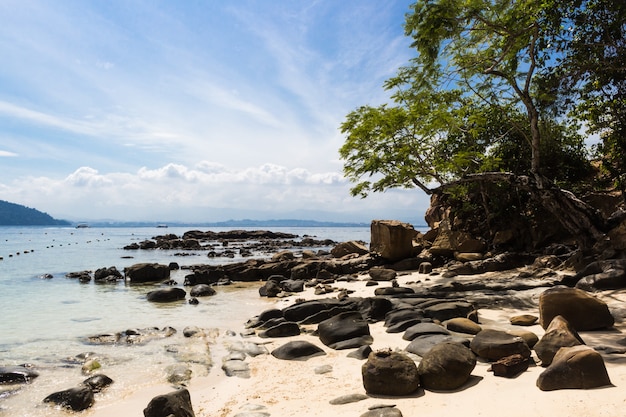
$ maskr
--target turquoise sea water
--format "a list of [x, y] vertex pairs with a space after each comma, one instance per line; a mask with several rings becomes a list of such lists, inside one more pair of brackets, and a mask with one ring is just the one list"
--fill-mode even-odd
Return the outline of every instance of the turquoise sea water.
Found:
[[[85, 378], [78, 367], [67, 360], [82, 353], [96, 351], [97, 356], [105, 358], [102, 371], [117, 381], [98, 401], [107, 401], [163, 378], [163, 367], [173, 360], [167, 353], [167, 344], [181, 342], [183, 327], [194, 325], [204, 328], [241, 329], [245, 320], [271, 306], [271, 301], [258, 296], [258, 284], [220, 287], [216, 296], [202, 298], [196, 307], [185, 302], [158, 304], [146, 302], [145, 295], [160, 284], [139, 285], [120, 282], [113, 284], [82, 283], [65, 277], [66, 273], [114, 266], [120, 271], [133, 264], [143, 262], [176, 263], [180, 265], [213, 264], [242, 261], [248, 258], [208, 258], [205, 251], [185, 251], [187, 256], [177, 256], [182, 250], [123, 250], [124, 246], [160, 235], [173, 233], [179, 236], [189, 230], [226, 231], [230, 228], [116, 228], [0, 227], [0, 366], [32, 363], [40, 374], [30, 385], [14, 387], [0, 386], [0, 416], [67, 416], [66, 412], [42, 405], [41, 400], [50, 393], [77, 385]], [[132, 347], [106, 346], [91, 346], [84, 343], [85, 337], [98, 334], [120, 332], [126, 329], [173, 326], [179, 332], [174, 338]], [[275, 231], [336, 241], [361, 240], [369, 244], [370, 228], [332, 228], [271, 228]], [[171, 278], [181, 284], [188, 270], [172, 271]], [[41, 277], [51, 273], [51, 280]]]

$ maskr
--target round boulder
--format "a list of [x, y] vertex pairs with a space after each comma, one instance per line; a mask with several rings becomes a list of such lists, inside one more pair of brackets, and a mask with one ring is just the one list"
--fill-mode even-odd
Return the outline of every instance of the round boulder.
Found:
[[571, 325], [575, 329], [579, 331], [594, 330], [613, 327], [614, 319], [610, 312], [606, 303], [586, 292], [577, 288], [571, 288], [563, 286], [558, 286], [549, 289], [543, 292], [539, 299], [540, 324], [545, 330], [549, 326], [553, 318], [559, 315], [564, 317]]
[[161, 289], [149, 292], [147, 296], [148, 301], [155, 302], [171, 302], [185, 299], [186, 295], [186, 291], [180, 288], [173, 287], [169, 288]]
[[443, 342], [435, 346], [424, 355], [418, 367], [418, 372], [422, 387], [429, 390], [454, 390], [466, 383], [476, 364], [476, 357], [472, 351], [464, 345], [457, 343], [447, 343]]
[[362, 375], [364, 388], [369, 394], [395, 396], [403, 396], [408, 395], [416, 391], [419, 386], [419, 378], [417, 367], [413, 361], [406, 355], [388, 350], [379, 350], [371, 353], [366, 362], [362, 367]]
[[490, 361], [496, 361], [502, 358], [515, 354], [519, 354], [527, 358], [531, 353], [529, 348], [524, 339], [506, 332], [492, 329], [485, 329], [478, 333], [472, 340], [470, 344], [471, 350], [477, 355]]

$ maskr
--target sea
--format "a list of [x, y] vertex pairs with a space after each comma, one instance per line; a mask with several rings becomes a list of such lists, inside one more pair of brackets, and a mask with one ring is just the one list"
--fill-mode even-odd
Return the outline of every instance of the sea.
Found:
[[[192, 326], [219, 331], [240, 331], [248, 319], [272, 306], [274, 301], [259, 296], [260, 282], [217, 287], [217, 295], [199, 298], [199, 304], [193, 305], [185, 301], [161, 304], [148, 302], [145, 295], [162, 284], [158, 283], [137, 285], [123, 281], [101, 285], [92, 281], [84, 283], [65, 277], [70, 272], [89, 271], [114, 266], [121, 272], [127, 267], [136, 263], [151, 262], [164, 264], [177, 263], [182, 269], [172, 271], [171, 278], [181, 287], [188, 270], [183, 267], [200, 264], [222, 264], [247, 260], [237, 254], [231, 258], [209, 258], [206, 250], [126, 250], [125, 246], [166, 234], [182, 235], [189, 230], [228, 231], [232, 228], [220, 227], [150, 227], [0, 227], [0, 367], [27, 364], [40, 375], [27, 384], [0, 384], [0, 416], [41, 417], [69, 416], [67, 411], [41, 402], [48, 394], [77, 386], [90, 375], [82, 371], [83, 357], [95, 358], [100, 368], [95, 372], [105, 374], [115, 381], [109, 388], [96, 395], [96, 408], [116, 402], [148, 386], [165, 382], [165, 368], [176, 362], [171, 346], [184, 344], [183, 328]], [[294, 234], [299, 238], [310, 237], [319, 240], [329, 239], [335, 242], [358, 240], [368, 245], [370, 240], [370, 228], [366, 227], [275, 227], [270, 231]], [[122, 332], [129, 329], [162, 328], [177, 329], [173, 336], [138, 345], [92, 345], [87, 337]], [[268, 258], [268, 253], [253, 253], [253, 258]], [[213, 369], [200, 369], [196, 373], [217, 372]], [[80, 415], [90, 415], [88, 410]]]

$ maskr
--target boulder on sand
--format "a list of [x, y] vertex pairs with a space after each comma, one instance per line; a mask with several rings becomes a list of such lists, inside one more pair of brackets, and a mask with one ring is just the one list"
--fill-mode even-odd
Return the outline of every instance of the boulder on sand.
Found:
[[143, 412], [145, 417], [195, 417], [192, 406], [189, 391], [186, 389], [182, 389], [163, 395], [162, 395], [153, 398]]
[[363, 385], [367, 393], [377, 395], [400, 396], [408, 395], [416, 391], [419, 386], [419, 377], [417, 367], [413, 361], [407, 356], [401, 353], [388, 350], [379, 350], [371, 353], [362, 368]]
[[614, 323], [614, 319], [609, 310], [607, 304], [601, 300], [582, 290], [563, 286], [556, 286], [545, 291], [540, 295], [539, 302], [540, 324], [545, 330], [549, 326], [555, 316], [561, 315], [568, 321], [572, 327], [578, 331], [595, 330], [612, 327]]

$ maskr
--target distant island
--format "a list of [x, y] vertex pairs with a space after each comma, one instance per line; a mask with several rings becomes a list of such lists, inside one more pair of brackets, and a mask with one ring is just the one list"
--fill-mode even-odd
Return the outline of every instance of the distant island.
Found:
[[0, 200], [0, 225], [5, 226], [68, 226], [72, 224], [65, 220], [61, 220], [55, 219], [46, 213], [21, 205]]

